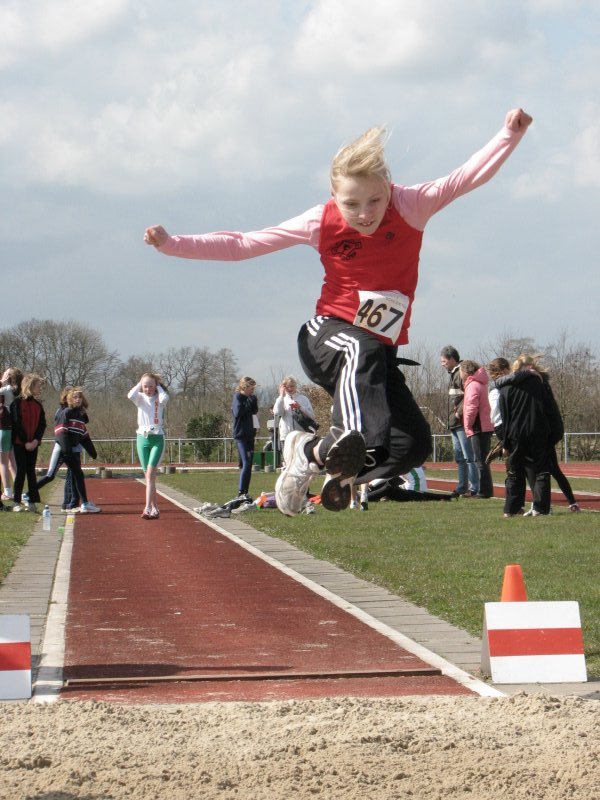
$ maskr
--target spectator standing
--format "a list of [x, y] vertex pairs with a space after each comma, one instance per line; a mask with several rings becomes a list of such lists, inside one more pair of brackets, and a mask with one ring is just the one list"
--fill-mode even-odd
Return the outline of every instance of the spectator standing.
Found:
[[[28, 373], [23, 377], [20, 395], [14, 399], [11, 405], [11, 413], [13, 437], [13, 446], [17, 470], [14, 485], [14, 504], [13, 511], [18, 512], [28, 510], [34, 513], [38, 511], [36, 504], [40, 502], [40, 496], [37, 487], [36, 468], [39, 446], [46, 428], [46, 419], [41, 397], [44, 381], [42, 377], [34, 373]], [[28, 484], [28, 498], [26, 503], [21, 503], [25, 477]]]
[[476, 497], [486, 499], [493, 497], [493, 485], [491, 469], [486, 459], [490, 450], [492, 433], [494, 429], [491, 419], [490, 405], [488, 395], [488, 374], [484, 367], [471, 360], [463, 360], [460, 365], [461, 379], [464, 387], [463, 410], [463, 422], [464, 430], [471, 444], [478, 473], [478, 492]]
[[460, 355], [455, 347], [448, 345], [441, 349], [440, 360], [442, 367], [449, 373], [448, 394], [448, 427], [451, 433], [454, 456], [458, 471], [458, 483], [453, 492], [454, 496], [472, 497], [476, 496], [479, 490], [479, 481], [478, 472], [472, 447], [464, 428], [463, 417], [463, 409], [464, 389], [460, 371]]
[[233, 428], [232, 434], [236, 444], [241, 462], [238, 497], [251, 502], [249, 493], [256, 432], [254, 418], [258, 413], [258, 402], [255, 395], [256, 381], [252, 378], [247, 376], [241, 378], [233, 398], [232, 407]]
[[83, 448], [94, 458], [98, 455], [86, 427], [89, 420], [87, 413], [88, 402], [80, 386], [63, 389], [61, 396], [61, 404], [55, 415], [55, 444], [46, 475], [37, 482], [38, 491], [55, 477], [62, 462], [66, 465], [70, 474], [69, 479], [76, 489], [76, 495], [81, 501], [80, 513], [98, 513], [102, 510], [94, 503], [88, 499], [84, 475], [81, 463], [81, 455]]
[[[298, 390], [297, 380], [291, 376], [285, 376], [279, 387], [279, 393], [273, 405], [273, 413], [279, 420], [278, 428], [280, 449], [283, 451], [285, 439], [288, 434], [293, 431], [306, 431], [309, 424], [313, 422], [313, 434], [318, 429], [315, 420], [315, 414], [309, 398]], [[301, 421], [301, 414], [308, 418], [307, 422]]]
[[522, 368], [528, 360], [528, 356], [521, 356], [513, 363], [513, 372], [523, 372], [517, 378], [501, 386], [499, 403], [503, 429], [503, 446], [507, 459], [506, 490], [504, 516], [509, 517], [522, 514], [525, 501], [526, 480], [533, 491], [533, 505], [527, 516], [549, 515], [551, 502], [550, 487], [550, 474], [551, 454], [555, 444], [562, 436], [562, 420], [548, 385], [537, 370]]
[[2, 485], [2, 499], [12, 500], [14, 495], [12, 486], [16, 475], [16, 466], [12, 444], [12, 423], [10, 407], [15, 398], [20, 394], [23, 375], [19, 369], [10, 366], [4, 372], [0, 380], [0, 481]]

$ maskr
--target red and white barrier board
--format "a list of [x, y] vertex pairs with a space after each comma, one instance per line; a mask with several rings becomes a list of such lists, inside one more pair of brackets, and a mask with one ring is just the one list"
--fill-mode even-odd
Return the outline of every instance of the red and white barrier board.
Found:
[[30, 620], [28, 615], [0, 615], [0, 700], [27, 699], [31, 697], [31, 653]]
[[557, 601], [553, 602], [502, 602], [485, 604], [481, 668], [496, 683], [549, 683], [586, 682], [587, 678], [579, 606], [576, 601]]

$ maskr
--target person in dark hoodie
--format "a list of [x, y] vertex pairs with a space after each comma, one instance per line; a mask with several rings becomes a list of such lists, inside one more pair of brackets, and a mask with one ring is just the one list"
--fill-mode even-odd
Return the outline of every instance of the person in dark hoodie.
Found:
[[497, 381], [500, 391], [499, 404], [503, 430], [503, 447], [507, 462], [506, 490], [504, 516], [509, 517], [523, 514], [525, 500], [526, 480], [533, 491], [533, 505], [527, 516], [549, 515], [551, 506], [550, 483], [552, 451], [564, 432], [561, 416], [546, 376], [536, 357], [522, 353], [512, 365], [513, 375]]
[[[13, 511], [19, 512], [28, 510], [37, 514], [37, 503], [41, 502], [36, 480], [36, 466], [39, 448], [46, 428], [46, 419], [44, 409], [40, 400], [44, 382], [42, 377], [34, 373], [28, 373], [23, 377], [20, 395], [12, 401], [10, 408], [13, 436], [13, 446], [17, 470], [14, 483], [14, 502]], [[28, 484], [28, 501], [22, 503], [22, 493], [26, 477]]]
[[233, 398], [232, 405], [233, 430], [232, 434], [237, 446], [242, 466], [239, 481], [239, 497], [250, 500], [248, 493], [250, 484], [256, 431], [255, 427], [254, 416], [258, 414], [258, 402], [254, 394], [257, 381], [249, 377], [242, 377]]

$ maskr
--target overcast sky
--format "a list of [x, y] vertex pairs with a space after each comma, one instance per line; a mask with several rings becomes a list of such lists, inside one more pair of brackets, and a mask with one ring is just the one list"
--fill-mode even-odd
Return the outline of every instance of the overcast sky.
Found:
[[0, 0], [0, 139], [2, 328], [30, 318], [81, 321], [103, 332], [107, 345], [125, 357], [187, 345], [232, 349], [243, 372], [266, 382], [274, 374], [299, 373], [295, 344], [298, 327], [313, 314], [323, 272], [317, 253], [307, 246], [236, 264], [180, 260], [160, 255], [143, 243], [143, 228], [160, 222], [173, 234], [256, 229], [279, 223], [328, 198], [328, 166], [336, 150], [374, 124], [386, 124], [391, 132], [387, 153], [395, 183], [412, 184], [446, 175], [498, 132], [509, 109], [522, 105], [535, 119], [523, 141], [492, 182], [440, 212], [426, 228], [410, 343], [435, 349], [452, 342], [466, 358], [506, 330], [547, 344], [565, 329], [571, 341], [590, 344], [599, 356], [600, 144], [600, 2], [591, 0], [319, 0]]

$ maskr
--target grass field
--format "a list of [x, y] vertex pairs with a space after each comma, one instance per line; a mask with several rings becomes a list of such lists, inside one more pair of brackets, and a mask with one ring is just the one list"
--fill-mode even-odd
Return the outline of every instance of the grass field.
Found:
[[[594, 512], [572, 514], [564, 507], [557, 506], [549, 517], [502, 519], [502, 500], [477, 501], [461, 500], [448, 503], [372, 503], [367, 513], [349, 510], [336, 514], [319, 508], [316, 514], [287, 518], [275, 510], [260, 511], [244, 518], [248, 523], [267, 534], [287, 541], [318, 558], [330, 561], [359, 577], [370, 581], [425, 608], [430, 612], [480, 637], [482, 632], [483, 603], [499, 600], [505, 565], [519, 562], [523, 570], [529, 600], [576, 600], [580, 604], [588, 673], [590, 677], [600, 675], [600, 555], [599, 547], [600, 519]], [[223, 502], [237, 495], [237, 470], [161, 476], [160, 480], [202, 501]], [[253, 473], [251, 491], [255, 497], [262, 491], [273, 491], [276, 477], [275, 473]], [[310, 488], [318, 492], [320, 485], [316, 480]], [[579, 479], [572, 482], [575, 489], [579, 487]]]

